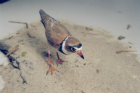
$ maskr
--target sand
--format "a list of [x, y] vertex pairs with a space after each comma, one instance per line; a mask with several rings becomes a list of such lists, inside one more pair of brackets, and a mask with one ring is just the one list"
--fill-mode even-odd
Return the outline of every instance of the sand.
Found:
[[[122, 43], [111, 35], [106, 31], [102, 29], [98, 28], [93, 28], [91, 29], [84, 26], [81, 26], [65, 22], [62, 22], [72, 34], [81, 41], [83, 45], [83, 49], [82, 51], [84, 55], [85, 59], [81, 59], [78, 55], [74, 54], [68, 55], [64, 55], [59, 52], [60, 58], [66, 61], [61, 65], [60, 63], [57, 67], [56, 62], [57, 58], [55, 49], [51, 47], [51, 60], [54, 67], [60, 72], [54, 72], [51, 76], [51, 72], [46, 75], [46, 73], [49, 68], [48, 62], [48, 58], [45, 51], [48, 51], [47, 42], [43, 25], [39, 22], [35, 22], [29, 25], [29, 29], [24, 28], [20, 29], [17, 33], [10, 35], [11, 39], [7, 37], [2, 40], [8, 45], [11, 46], [9, 50], [10, 50], [17, 45], [19, 45], [19, 49], [10, 55], [18, 60], [12, 62], [14, 63], [10, 63], [6, 66], [0, 66], [0, 74], [5, 82], [5, 87], [0, 92], [3, 93], [140, 93], [140, 62], [135, 58], [139, 57], [135, 54], [127, 52], [116, 54], [116, 51], [123, 50], [131, 50], [130, 45], [126, 45]], [[22, 55], [23, 52], [28, 52], [24, 55]], [[26, 34], [29, 32], [30, 36]]]

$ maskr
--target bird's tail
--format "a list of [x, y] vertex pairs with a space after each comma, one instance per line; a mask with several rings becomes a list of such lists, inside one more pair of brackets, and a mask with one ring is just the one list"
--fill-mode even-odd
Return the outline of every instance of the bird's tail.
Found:
[[47, 28], [45, 27], [49, 25], [51, 20], [50, 21], [50, 16], [47, 14], [41, 9], [40, 8], [39, 14], [40, 12], [41, 21], [45, 28]]
[[47, 14], [41, 9], [40, 8], [39, 14], [40, 12], [41, 20], [41, 21], [44, 26], [44, 27], [49, 29], [51, 27], [55, 24], [60, 23], [60, 22], [56, 20]]

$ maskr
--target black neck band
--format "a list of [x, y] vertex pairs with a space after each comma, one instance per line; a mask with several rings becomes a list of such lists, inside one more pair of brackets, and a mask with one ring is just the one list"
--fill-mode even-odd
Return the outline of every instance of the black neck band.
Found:
[[62, 48], [62, 46], [67, 37], [73, 36], [71, 35], [69, 36], [67, 36], [60, 44], [59, 52], [60, 50], [60, 52], [66, 55], [63, 51]]

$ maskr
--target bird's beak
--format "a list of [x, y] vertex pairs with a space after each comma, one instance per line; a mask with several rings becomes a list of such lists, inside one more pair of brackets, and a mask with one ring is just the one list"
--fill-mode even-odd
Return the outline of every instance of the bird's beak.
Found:
[[84, 57], [81, 51], [77, 52], [77, 53], [80, 57], [84, 59]]

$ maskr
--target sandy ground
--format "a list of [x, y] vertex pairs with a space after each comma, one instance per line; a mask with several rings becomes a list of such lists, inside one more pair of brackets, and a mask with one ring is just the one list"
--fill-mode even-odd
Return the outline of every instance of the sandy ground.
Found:
[[[83, 26], [76, 25], [63, 22], [63, 23], [72, 34], [81, 41], [83, 45], [83, 49], [82, 51], [84, 55], [85, 59], [84, 60], [79, 57], [75, 54], [68, 55], [64, 55], [59, 52], [60, 58], [67, 61], [63, 63], [63, 65], [59, 64], [57, 67], [56, 62], [57, 58], [55, 49], [51, 48], [51, 58], [53, 65], [60, 72], [54, 72], [52, 76], [49, 72], [46, 76], [46, 73], [49, 68], [48, 62], [48, 58], [45, 51], [48, 50], [44, 27], [40, 22], [35, 22], [29, 25], [29, 29], [24, 28], [19, 30], [17, 33], [11, 35], [10, 38], [6, 37], [3, 41], [10, 46], [11, 46], [10, 50], [14, 47], [19, 44], [19, 49], [10, 55], [15, 57], [17, 61], [13, 61], [12, 66], [10, 62], [8, 66], [0, 66], [0, 74], [5, 82], [5, 86], [4, 89], [0, 91], [2, 93], [140, 93], [140, 64], [137, 59], [137, 55], [130, 53], [124, 52], [116, 55], [116, 51], [123, 50], [127, 50], [125, 49], [131, 50], [131, 45], [126, 45], [121, 43], [112, 36], [107, 32], [99, 28], [94, 28], [90, 29]], [[26, 52], [25, 56], [21, 56], [22, 52]], [[26, 34], [29, 33], [31, 37]]]

